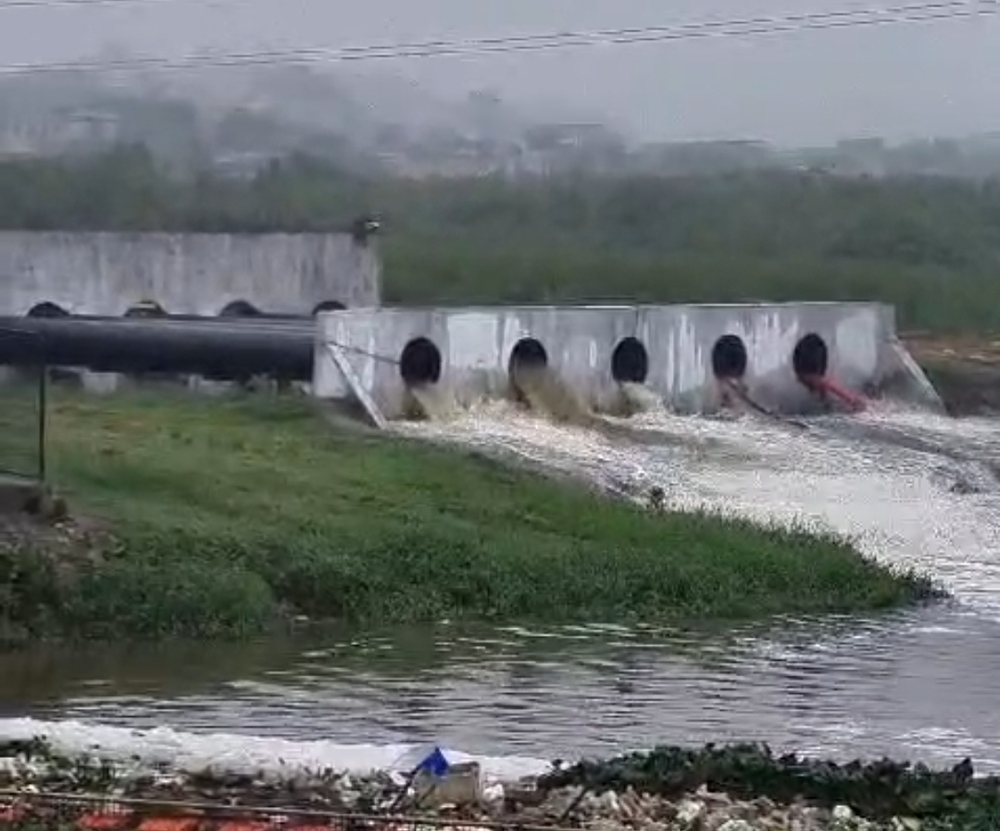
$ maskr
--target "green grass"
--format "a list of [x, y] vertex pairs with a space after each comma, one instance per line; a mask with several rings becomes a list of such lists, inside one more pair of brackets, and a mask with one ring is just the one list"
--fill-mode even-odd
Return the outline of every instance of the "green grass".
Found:
[[25, 476], [38, 476], [40, 455], [39, 444], [39, 415], [41, 404], [39, 384], [28, 379], [0, 383], [0, 472]]
[[721, 251], [656, 254], [591, 248], [588, 244], [536, 246], [480, 243], [445, 237], [420, 239], [387, 238], [381, 249], [385, 264], [384, 293], [385, 303], [407, 305], [616, 302], [633, 303], [680, 303], [842, 301], [879, 301], [895, 305], [901, 328], [927, 329], [940, 332], [994, 330], [1000, 326], [1000, 285], [990, 269], [964, 273], [932, 265], [912, 265], [866, 260], [840, 260], [789, 254], [766, 256]]
[[669, 619], [756, 617], [774, 613], [845, 612], [890, 607], [927, 594], [924, 581], [891, 573], [861, 558], [846, 543], [700, 516], [657, 515], [462, 452], [330, 426], [305, 401], [272, 399], [212, 400], [177, 395], [133, 395], [99, 398], [62, 391], [52, 404], [50, 457], [55, 482], [74, 510], [109, 520], [118, 541], [102, 565], [74, 564], [69, 578], [55, 579], [53, 564], [26, 552], [0, 552], [0, 587], [22, 630], [105, 636], [224, 635], [258, 632], [290, 613], [371, 624], [452, 619], [655, 621]]

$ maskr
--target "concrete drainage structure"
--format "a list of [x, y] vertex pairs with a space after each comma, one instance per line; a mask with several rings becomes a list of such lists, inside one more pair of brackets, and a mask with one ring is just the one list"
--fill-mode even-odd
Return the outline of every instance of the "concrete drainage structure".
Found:
[[[408, 390], [418, 386], [442, 388], [460, 407], [516, 391], [518, 372], [545, 366], [595, 411], [613, 411], [625, 385], [642, 385], [676, 412], [711, 412], [724, 404], [725, 391], [733, 383], [758, 405], [780, 412], [807, 412], [821, 404], [817, 378], [846, 395], [891, 386], [894, 397], [939, 410], [940, 402], [929, 383], [896, 338], [894, 309], [876, 303], [793, 303], [758, 305], [519, 307], [433, 309], [363, 308], [319, 313], [312, 392], [322, 399], [350, 399], [356, 385], [386, 418], [401, 418], [408, 410]], [[337, 360], [349, 363], [350, 380]]]
[[[262, 321], [273, 316], [302, 317], [352, 306], [378, 306], [381, 299], [381, 265], [375, 244], [354, 232], [233, 234], [215, 233], [0, 231], [0, 317], [73, 318], [80, 316], [138, 319], [217, 319], [226, 321]], [[115, 390], [125, 375], [83, 367], [61, 375], [76, 379], [91, 391]]]
[[147, 316], [154, 314], [242, 317], [269, 314], [306, 315], [346, 307], [378, 305], [380, 301], [381, 267], [375, 246], [348, 233], [254, 234], [0, 231], [0, 315], [60, 316], [64, 315]]
[[281, 369], [285, 378], [311, 378], [314, 394], [323, 398], [356, 398], [377, 423], [411, 412], [415, 398], [424, 410], [431, 404], [467, 406], [484, 397], [521, 397], [532, 370], [544, 370], [558, 378], [560, 400], [575, 398], [592, 410], [620, 412], [623, 397], [655, 398], [680, 412], [710, 411], [740, 401], [773, 411], [802, 412], [834, 398], [849, 406], [871, 388], [940, 409], [935, 391], [896, 338], [893, 308], [872, 303], [822, 303], [755, 305], [523, 307], [426, 309], [380, 308], [380, 265], [375, 246], [354, 232], [319, 234], [199, 234], [0, 231], [0, 311], [10, 334], [0, 356], [9, 365], [28, 358], [13, 347], [18, 331], [32, 343], [45, 343], [48, 358], [55, 366], [72, 366], [90, 389], [114, 388], [125, 373], [227, 377], [240, 368]]

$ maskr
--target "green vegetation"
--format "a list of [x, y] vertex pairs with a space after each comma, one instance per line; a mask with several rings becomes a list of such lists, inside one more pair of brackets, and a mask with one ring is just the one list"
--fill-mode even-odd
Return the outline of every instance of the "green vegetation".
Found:
[[4, 381], [2, 394], [0, 398], [0, 475], [9, 474], [31, 477], [38, 476], [40, 463], [40, 426], [39, 419], [42, 406], [40, 383], [40, 370], [26, 369], [19, 371], [20, 378], [16, 381]]
[[257, 632], [290, 614], [380, 623], [443, 619], [653, 620], [880, 609], [930, 595], [928, 583], [913, 576], [894, 574], [860, 557], [845, 543], [703, 516], [657, 515], [461, 452], [329, 425], [302, 399], [207, 399], [161, 393], [95, 398], [63, 391], [55, 399], [51, 419], [50, 465], [56, 483], [76, 511], [109, 521], [114, 539], [97, 558], [90, 550], [56, 557], [0, 545], [0, 604], [8, 631], [94, 635], [224, 635]]
[[938, 179], [848, 180], [813, 174], [761, 173], [665, 178], [559, 178], [511, 183], [498, 179], [407, 181], [354, 177], [300, 158], [272, 169], [250, 182], [225, 181], [206, 176], [190, 181], [173, 180], [158, 172], [146, 152], [124, 150], [85, 162], [37, 162], [0, 164], [0, 228], [96, 228], [224, 230], [303, 230], [341, 227], [363, 210], [375, 211], [383, 217], [387, 301], [405, 303], [441, 303], [627, 300], [670, 302], [814, 299], [877, 299], [897, 304], [903, 327], [945, 330], [1000, 329], [1000, 181], [981, 183]]

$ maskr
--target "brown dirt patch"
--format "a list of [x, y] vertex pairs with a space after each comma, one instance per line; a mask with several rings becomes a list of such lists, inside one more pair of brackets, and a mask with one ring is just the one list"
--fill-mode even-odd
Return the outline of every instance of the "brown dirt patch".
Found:
[[102, 560], [110, 541], [110, 530], [106, 523], [87, 517], [67, 516], [54, 521], [42, 515], [20, 512], [16, 513], [0, 513], [0, 551], [29, 551], [50, 560], [60, 573], [64, 574], [84, 563], [96, 564]]
[[936, 335], [928, 333], [910, 333], [902, 336], [902, 340], [940, 394], [948, 411], [953, 415], [971, 415], [994, 414], [1000, 412], [1000, 335]]
[[1000, 335], [940, 335], [916, 332], [902, 335], [902, 339], [917, 361], [935, 364], [965, 364], [982, 368], [1000, 368]]

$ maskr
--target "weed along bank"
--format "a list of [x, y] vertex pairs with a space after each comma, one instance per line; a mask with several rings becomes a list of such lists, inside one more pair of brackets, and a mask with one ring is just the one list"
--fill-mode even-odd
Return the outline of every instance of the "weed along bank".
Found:
[[[840, 540], [791, 531], [759, 530], [747, 522], [697, 515], [652, 513], [642, 507], [597, 496], [584, 484], [555, 481], [469, 452], [331, 424], [305, 399], [250, 397], [233, 399], [153, 392], [98, 396], [56, 389], [50, 415], [50, 455], [55, 485], [67, 496], [81, 526], [62, 525], [67, 539], [57, 553], [34, 550], [31, 543], [2, 546], [8, 592], [19, 601], [6, 611], [8, 631], [26, 637], [67, 634], [101, 637], [230, 636], [268, 629], [289, 615], [373, 624], [442, 620], [647, 620], [758, 617], [781, 613], [885, 608], [929, 596], [926, 580], [880, 567]], [[35, 538], [42, 546], [54, 544], [43, 533]]]

